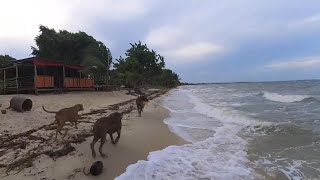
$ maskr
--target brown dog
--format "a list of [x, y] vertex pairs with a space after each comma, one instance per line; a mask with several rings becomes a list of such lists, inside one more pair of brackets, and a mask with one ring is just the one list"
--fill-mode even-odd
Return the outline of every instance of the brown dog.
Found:
[[[57, 138], [57, 133], [62, 134], [61, 131], [66, 122], [68, 121], [75, 124], [75, 128], [77, 129], [77, 121], [79, 118], [78, 112], [84, 110], [82, 104], [78, 104], [76, 105], [68, 108], [64, 108], [58, 111], [50, 111], [46, 110], [42, 105], [43, 110], [48, 113], [55, 113], [55, 117], [58, 126], [56, 132], [55, 141]], [[67, 129], [65, 129], [65, 133], [63, 137], [63, 138], [65, 137], [67, 133]]]
[[146, 101], [147, 103], [149, 101], [145, 95], [143, 95], [139, 96], [136, 100], [137, 109], [138, 109], [139, 116], [141, 116], [141, 112], [142, 112]]
[[[93, 128], [93, 133], [94, 137], [92, 142], [90, 145], [92, 151], [92, 155], [95, 159], [96, 155], [96, 153], [94, 147], [95, 143], [100, 139], [101, 139], [101, 143], [99, 149], [100, 155], [103, 157], [107, 156], [101, 151], [106, 140], [106, 134], [108, 133], [112, 142], [112, 144], [116, 144], [119, 140], [121, 135], [122, 121], [122, 114], [118, 112], [115, 112], [106, 117], [103, 117], [97, 120], [94, 125]], [[116, 131], [118, 135], [116, 139], [114, 141], [113, 137], [113, 133], [115, 133]]]

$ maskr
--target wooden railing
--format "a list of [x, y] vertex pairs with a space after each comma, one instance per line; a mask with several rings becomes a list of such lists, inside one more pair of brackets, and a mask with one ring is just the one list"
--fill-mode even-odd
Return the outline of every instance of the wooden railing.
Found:
[[52, 76], [39, 75], [36, 77], [36, 81], [35, 83], [37, 88], [50, 88], [54, 87], [54, 77]]
[[93, 88], [94, 86], [94, 80], [92, 79], [82, 79], [78, 78], [66, 77], [64, 81], [64, 87], [71, 88]]
[[17, 89], [18, 88], [17, 85], [17, 78], [9, 78], [11, 79], [6, 79], [5, 86], [4, 88], [7, 89], [12, 90], [13, 89]]

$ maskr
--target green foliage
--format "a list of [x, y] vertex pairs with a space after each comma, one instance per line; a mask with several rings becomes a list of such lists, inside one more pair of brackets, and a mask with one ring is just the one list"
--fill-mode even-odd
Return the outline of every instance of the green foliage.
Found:
[[115, 68], [114, 70], [111, 70], [109, 74], [110, 76], [110, 84], [112, 84], [118, 86], [118, 87], [126, 83], [125, 80], [125, 75], [124, 73], [120, 73], [116, 72]]
[[0, 68], [3, 68], [8, 67], [13, 65], [13, 61], [17, 60], [16, 59], [8, 55], [0, 55]]
[[112, 61], [112, 56], [110, 50], [101, 42], [96, 40], [92, 37], [81, 31], [76, 33], [69, 32], [65, 30], [61, 30], [57, 32], [53, 29], [40, 25], [40, 34], [36, 36], [35, 40], [37, 47], [31, 47], [33, 56], [42, 57], [54, 60], [58, 60], [62, 61], [67, 64], [82, 64], [87, 68], [86, 73], [90, 74], [94, 74], [96, 76], [106, 76], [107, 70], [109, 68]]
[[[72, 33], [65, 30], [56, 31], [47, 27], [40, 25], [40, 34], [35, 39], [37, 47], [31, 47], [32, 51], [32, 55], [45, 58], [62, 61], [67, 64], [81, 64], [85, 66], [87, 74], [93, 74], [96, 80], [105, 80], [108, 78], [107, 71], [110, 67], [110, 63], [112, 62], [112, 56], [110, 50], [101, 42], [96, 40], [92, 37], [83, 32]], [[165, 69], [165, 64], [164, 57], [149, 49], [146, 44], [143, 44], [139, 41], [138, 43], [130, 44], [131, 46], [126, 52], [124, 57], [120, 57], [114, 65], [115, 69], [110, 71], [110, 83], [120, 86], [124, 84], [128, 87], [133, 87], [145, 85], [172, 87], [179, 85], [180, 81], [179, 76], [175, 73], [168, 69]]]
[[134, 87], [147, 84], [148, 85], [171, 87], [176, 87], [179, 83], [179, 78], [177, 74], [168, 69], [164, 69], [165, 65], [164, 57], [158, 54], [153, 50], [149, 49], [146, 44], [142, 44], [139, 40], [139, 42], [134, 44], [130, 44], [131, 46], [125, 53], [126, 57], [124, 58], [120, 56], [120, 58], [116, 60], [118, 62], [114, 64], [115, 69], [115, 73], [123, 74], [122, 79], [127, 87]]
[[171, 70], [169, 69], [164, 69], [162, 72], [162, 73], [160, 77], [159, 82], [160, 82], [162, 86], [169, 87], [171, 88], [174, 87], [178, 86], [180, 83], [180, 79], [178, 75]]

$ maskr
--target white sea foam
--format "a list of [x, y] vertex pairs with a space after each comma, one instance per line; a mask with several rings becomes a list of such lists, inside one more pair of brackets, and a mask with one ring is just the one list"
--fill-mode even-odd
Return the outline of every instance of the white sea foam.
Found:
[[[258, 122], [238, 114], [224, 109], [218, 109], [204, 103], [199, 99], [191, 94], [187, 91], [175, 91], [164, 102], [164, 106], [170, 106], [172, 116], [165, 120], [165, 123], [169, 125], [170, 129], [191, 143], [180, 146], [170, 146], [162, 150], [150, 153], [147, 161], [139, 161], [135, 164], [131, 165], [127, 168], [126, 172], [117, 178], [118, 180], [129, 179], [137, 179], [141, 180], [148, 179], [202, 179], [254, 179], [254, 174], [252, 169], [247, 166], [248, 162], [246, 150], [247, 142], [236, 134], [246, 125], [251, 125]], [[200, 134], [190, 133], [189, 132], [197, 130], [205, 136], [204, 140], [200, 140], [196, 137]], [[204, 134], [205, 131], [212, 134]], [[180, 112], [181, 108], [185, 112]]]
[[264, 92], [263, 95], [264, 98], [268, 100], [274, 101], [287, 103], [294, 102], [298, 102], [308, 98], [310, 98], [310, 96], [302, 95], [283, 95], [276, 93]]
[[137, 179], [141, 180], [146, 179], [164, 179], [168, 180], [173, 179], [177, 180], [184, 179], [243, 179], [254, 179], [252, 175], [252, 170], [246, 166], [247, 159], [245, 150], [246, 142], [242, 139], [232, 133], [226, 133], [234, 131], [236, 127], [230, 125], [226, 125], [219, 128], [216, 133], [215, 136], [206, 140], [181, 146], [170, 146], [163, 150], [150, 153], [147, 161], [139, 161], [135, 164], [129, 166], [124, 174], [115, 179], [117, 180], [132, 179]]
[[268, 170], [267, 170], [269, 174], [273, 174], [270, 172], [275, 172], [279, 171], [283, 173], [288, 179], [298, 180], [303, 179], [308, 179], [305, 175], [301, 170], [302, 165], [306, 163], [305, 161], [300, 160], [296, 160], [284, 158], [277, 158], [270, 160], [269, 159], [273, 157], [270, 155], [266, 156], [268, 157], [262, 157], [256, 162], [254, 163], [257, 163], [257, 166], [268, 167]]

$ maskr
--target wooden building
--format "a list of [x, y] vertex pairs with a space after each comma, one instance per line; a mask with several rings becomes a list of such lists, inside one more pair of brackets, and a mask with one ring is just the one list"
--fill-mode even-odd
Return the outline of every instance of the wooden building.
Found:
[[67, 90], [83, 90], [94, 89], [94, 79], [86, 78], [82, 76], [82, 72], [84, 69], [84, 67], [80, 65], [75, 65], [65, 64], [62, 62], [36, 57], [22, 59], [16, 61], [13, 66], [1, 69], [0, 70], [0, 94], [15, 93], [26, 93], [33, 92], [36, 94], [40, 91]]

